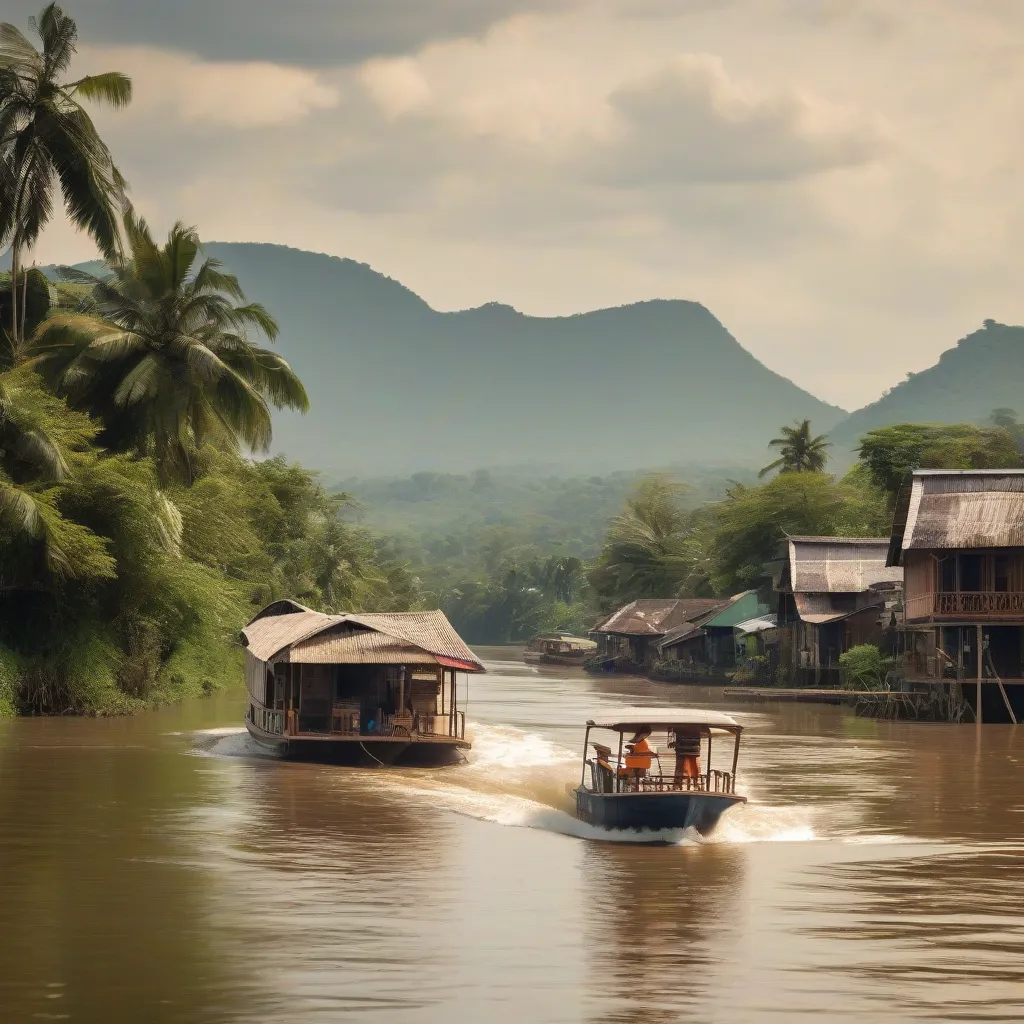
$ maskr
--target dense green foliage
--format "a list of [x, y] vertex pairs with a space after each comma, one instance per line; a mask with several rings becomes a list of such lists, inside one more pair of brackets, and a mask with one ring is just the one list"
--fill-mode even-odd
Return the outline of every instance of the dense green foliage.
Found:
[[307, 410], [308, 399], [301, 383], [278, 353], [254, 345], [245, 332], [254, 328], [274, 340], [278, 326], [262, 306], [248, 303], [236, 277], [225, 272], [217, 261], [209, 258], [196, 265], [201, 246], [196, 231], [177, 223], [162, 248], [156, 244], [146, 223], [129, 213], [123, 221], [129, 256], [108, 261], [109, 274], [100, 279], [81, 273], [75, 277], [90, 284], [92, 293], [76, 312], [56, 312], [41, 324], [26, 352], [55, 392], [105, 424], [100, 441], [107, 447], [152, 455], [162, 481], [193, 479], [194, 452], [208, 441], [266, 451], [272, 435], [270, 405]]
[[1012, 410], [999, 410], [1006, 425], [985, 428], [967, 424], [948, 425], [903, 423], [870, 431], [861, 440], [859, 451], [861, 461], [875, 486], [884, 491], [892, 503], [910, 471], [919, 468], [975, 469], [1020, 467], [1022, 463], [1015, 419], [1010, 423], [1004, 415]]
[[[75, 51], [76, 25], [51, 3], [40, 16], [41, 55], [14, 26], [0, 25], [0, 238], [13, 246], [12, 277], [0, 283], [0, 310], [11, 322], [0, 357], [0, 712], [99, 713], [124, 711], [212, 689], [240, 676], [238, 630], [258, 605], [287, 594], [321, 608], [399, 609], [418, 601], [418, 582], [400, 565], [381, 555], [369, 533], [351, 522], [352, 502], [344, 495], [328, 493], [314, 473], [280, 458], [258, 463], [243, 458], [243, 449], [268, 449], [271, 438], [270, 406], [306, 409], [305, 390], [282, 357], [251, 342], [249, 328], [274, 339], [277, 324], [261, 306], [247, 303], [237, 279], [209, 258], [200, 262], [198, 234], [178, 224], [161, 247], [131, 210], [120, 216], [123, 182], [78, 99], [128, 102], [131, 85], [118, 74], [60, 82]], [[18, 273], [19, 250], [32, 244], [50, 217], [57, 182], [72, 220], [91, 233], [107, 257], [99, 276], [54, 289], [39, 272]]]

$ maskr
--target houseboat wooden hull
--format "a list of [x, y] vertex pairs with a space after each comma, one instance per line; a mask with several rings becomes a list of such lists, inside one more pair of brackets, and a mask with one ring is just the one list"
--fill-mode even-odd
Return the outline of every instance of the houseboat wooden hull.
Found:
[[595, 793], [581, 785], [575, 790], [578, 819], [592, 825], [613, 830], [660, 830], [693, 828], [702, 835], [709, 835], [717, 825], [722, 814], [737, 804], [745, 803], [747, 798], [733, 794], [697, 791], [677, 792], [657, 792]]
[[470, 741], [446, 736], [383, 737], [373, 736], [338, 736], [333, 734], [289, 736], [267, 732], [261, 729], [247, 716], [245, 722], [247, 731], [257, 745], [267, 753], [282, 759], [349, 766], [372, 767], [386, 766], [407, 767], [431, 767], [455, 764], [465, 759], [463, 752], [471, 748]]

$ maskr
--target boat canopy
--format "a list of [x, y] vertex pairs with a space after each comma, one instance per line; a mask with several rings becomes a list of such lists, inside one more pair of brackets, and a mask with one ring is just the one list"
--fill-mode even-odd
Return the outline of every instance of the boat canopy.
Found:
[[679, 727], [696, 726], [704, 730], [737, 734], [744, 728], [735, 719], [723, 713], [711, 710], [663, 707], [659, 708], [622, 708], [594, 717], [587, 722], [588, 727], [609, 729], [618, 732], [638, 731], [643, 728], [672, 730]]

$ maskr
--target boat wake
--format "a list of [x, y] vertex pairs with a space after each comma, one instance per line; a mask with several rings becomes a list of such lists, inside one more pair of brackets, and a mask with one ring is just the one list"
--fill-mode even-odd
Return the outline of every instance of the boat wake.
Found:
[[[471, 729], [473, 745], [465, 764], [447, 769], [336, 769], [357, 785], [378, 785], [397, 795], [430, 803], [435, 808], [508, 827], [531, 828], [589, 841], [675, 845], [704, 845], [775, 842], [805, 842], [819, 839], [811, 824], [807, 807], [772, 807], [754, 803], [732, 809], [711, 837], [702, 837], [693, 829], [634, 831], [608, 830], [576, 819], [572, 791], [580, 779], [579, 753], [537, 734], [513, 727], [475, 724]], [[205, 757], [274, 760], [253, 741], [244, 727], [228, 727], [194, 732], [192, 754]]]

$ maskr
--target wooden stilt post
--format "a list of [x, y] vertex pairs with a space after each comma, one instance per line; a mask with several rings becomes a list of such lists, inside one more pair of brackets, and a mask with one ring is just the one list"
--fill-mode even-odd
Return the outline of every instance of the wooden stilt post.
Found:
[[976, 628], [976, 655], [977, 673], [976, 692], [977, 706], [976, 721], [979, 725], [983, 723], [982, 696], [982, 676], [983, 664], [982, 660], [983, 656], [982, 647], [983, 640], [982, 633], [982, 625], [978, 624]]

